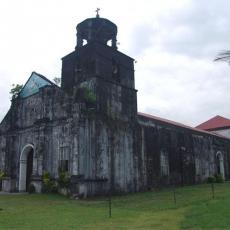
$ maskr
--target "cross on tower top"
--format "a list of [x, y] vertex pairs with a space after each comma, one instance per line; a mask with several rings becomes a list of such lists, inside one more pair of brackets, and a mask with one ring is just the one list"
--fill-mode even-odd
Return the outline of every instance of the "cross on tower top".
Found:
[[99, 14], [100, 8], [97, 8], [95, 12], [96, 12], [96, 17], [99, 18], [100, 17]]

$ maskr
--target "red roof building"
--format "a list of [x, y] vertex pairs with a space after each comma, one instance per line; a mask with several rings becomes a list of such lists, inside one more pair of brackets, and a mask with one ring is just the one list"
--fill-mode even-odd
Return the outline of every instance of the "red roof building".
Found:
[[222, 117], [223, 116], [216, 115], [218, 116], [216, 116], [201, 124], [197, 126], [196, 127], [196, 128], [209, 131], [214, 131], [218, 130], [229, 129], [230, 127], [230, 119]]
[[[177, 122], [162, 118], [148, 114], [140, 112], [138, 112], [138, 115], [141, 117], [145, 117], [145, 118], [153, 120], [170, 125], [177, 127], [183, 128], [189, 130], [200, 133], [212, 135], [217, 136], [224, 138], [228, 137], [227, 138], [229, 139], [230, 137], [229, 135], [225, 135], [221, 133], [223, 132], [211, 132], [212, 130], [202, 128], [198, 127], [206, 123], [206, 122], [194, 128]], [[228, 127], [230, 127], [230, 121], [228, 118]]]

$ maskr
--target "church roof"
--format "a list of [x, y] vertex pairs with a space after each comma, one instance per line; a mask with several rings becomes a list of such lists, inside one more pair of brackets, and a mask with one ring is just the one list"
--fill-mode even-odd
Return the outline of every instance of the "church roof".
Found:
[[42, 75], [35, 72], [32, 72], [31, 76], [29, 78], [22, 89], [19, 94], [19, 97], [24, 98], [25, 98], [38, 92], [40, 88], [41, 88], [48, 85], [56, 85], [48, 79]]
[[199, 125], [195, 127], [203, 130], [216, 130], [230, 128], [230, 119], [229, 119], [218, 115], [214, 117], [205, 122], [200, 124], [201, 125]]
[[[143, 112], [138, 112], [138, 115], [146, 118], [149, 119], [155, 120], [160, 122], [165, 123], [182, 128], [188, 129], [196, 132], [212, 135], [227, 139], [230, 139], [226, 137], [216, 133], [210, 132], [207, 131], [197, 127], [194, 128], [177, 122], [162, 118], [148, 114], [142, 113]], [[229, 122], [230, 124], [230, 119]]]

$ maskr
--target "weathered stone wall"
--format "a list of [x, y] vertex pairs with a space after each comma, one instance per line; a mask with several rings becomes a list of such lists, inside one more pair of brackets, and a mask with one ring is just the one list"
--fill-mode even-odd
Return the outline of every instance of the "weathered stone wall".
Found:
[[[72, 165], [72, 161], [77, 157], [71, 153], [76, 152], [77, 147], [73, 144], [76, 142], [72, 128], [72, 120], [78, 118], [78, 107], [74, 104], [72, 105], [71, 100], [62, 90], [55, 86], [53, 87], [44, 87], [38, 93], [24, 99], [18, 98], [12, 102], [11, 108], [1, 124], [0, 132], [0, 168], [11, 178], [16, 179], [16, 189], [18, 189], [19, 174], [20, 160], [20, 156], [24, 147], [29, 144], [33, 146], [34, 150], [33, 157], [33, 176], [41, 176], [44, 171], [47, 170], [53, 178], [57, 178], [60, 158], [60, 150], [67, 146], [69, 152], [67, 157], [68, 157], [70, 172], [72, 174], [77, 174], [77, 168], [76, 159]], [[75, 113], [73, 117], [72, 113], [72, 108]]]
[[[147, 188], [150, 188], [174, 183], [181, 185], [199, 183], [206, 180], [210, 176], [218, 175], [218, 171], [217, 169], [219, 162], [216, 156], [217, 152], [221, 152], [224, 158], [225, 178], [229, 179], [229, 140], [203, 132], [195, 131], [178, 126], [173, 125], [144, 117], [139, 115], [139, 121], [140, 127], [138, 127], [139, 139], [138, 144], [141, 157], [141, 161], [145, 160], [146, 164], [142, 163], [142, 168], [139, 174], [141, 174]], [[161, 176], [161, 168], [160, 155], [163, 150], [168, 153], [168, 160], [169, 174], [165, 176]]]
[[[122, 88], [115, 90], [113, 84], [110, 90], [112, 94], [103, 98], [106, 107], [103, 111], [98, 96], [107, 95], [97, 91], [97, 80], [95, 79], [86, 84], [82, 83], [83, 87], [88, 87], [97, 97], [96, 103], [87, 104], [83, 95], [76, 93], [73, 98], [66, 96], [59, 88], [46, 87], [37, 94], [13, 103], [11, 109], [1, 125], [0, 152], [0, 166], [15, 183], [14, 187], [18, 189], [20, 157], [23, 148], [28, 144], [34, 145], [33, 176], [41, 176], [44, 171], [48, 171], [52, 178], [57, 178], [60, 160], [66, 159], [69, 163], [68, 168], [69, 174], [81, 178], [76, 184], [74, 192], [87, 196], [106, 194], [110, 191], [114, 193], [134, 192], [172, 184], [182, 185], [200, 183], [208, 177], [218, 173], [218, 167], [217, 152], [222, 152], [224, 160], [225, 178], [229, 180], [229, 140], [203, 132], [199, 132], [141, 116], [137, 119], [122, 109], [125, 105], [125, 99], [122, 99]], [[101, 83], [100, 88], [106, 90], [109, 84]], [[167, 160], [160, 155], [164, 153], [168, 159], [168, 169], [166, 164]], [[166, 163], [162, 169], [162, 158]]]
[[84, 184], [87, 191], [87, 195], [104, 194], [110, 191], [118, 193], [125, 192], [130, 192], [135, 190], [134, 179], [133, 145], [133, 129], [130, 125], [116, 121], [107, 122], [99, 119], [92, 119], [87, 119], [80, 124], [79, 133], [79, 174], [84, 176]]
[[128, 88], [134, 88], [134, 70], [133, 59], [126, 55], [122, 53], [107, 46], [102, 45], [97, 43], [93, 43], [76, 49], [76, 51], [69, 54], [62, 58], [62, 88], [67, 92], [72, 93], [73, 86], [75, 86], [81, 82], [93, 77], [99, 77], [105, 80], [124, 86]]
[[0, 136], [0, 171], [4, 171], [5, 167], [5, 163], [6, 147], [6, 138], [2, 136], [1, 138]]

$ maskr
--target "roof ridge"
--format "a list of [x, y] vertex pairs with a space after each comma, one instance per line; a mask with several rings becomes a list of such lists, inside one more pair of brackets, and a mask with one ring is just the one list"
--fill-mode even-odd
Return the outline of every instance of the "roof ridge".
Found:
[[217, 115], [200, 124], [195, 127], [198, 128], [205, 130], [208, 130], [222, 128], [230, 127], [230, 119], [219, 115]]
[[192, 127], [178, 122], [176, 122], [166, 119], [159, 117], [153, 115], [140, 112], [138, 112], [138, 115], [143, 116], [150, 119], [154, 119], [162, 122], [168, 123], [172, 125], [182, 127], [180, 128], [190, 129], [190, 130], [202, 133], [207, 134], [214, 136], [220, 137], [222, 138], [229, 139], [228, 137], [220, 135], [220, 134], [215, 133], [204, 130], [196, 127]]
[[33, 71], [31, 75], [34, 73], [35, 74], [39, 76], [53, 85], [57, 85], [56, 84], [43, 75], [35, 71]]

